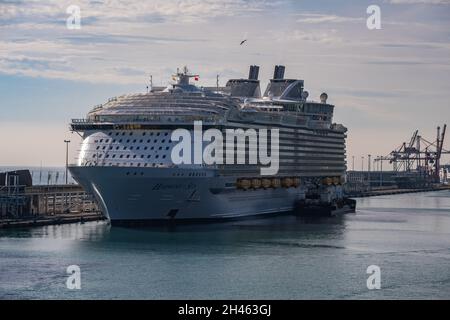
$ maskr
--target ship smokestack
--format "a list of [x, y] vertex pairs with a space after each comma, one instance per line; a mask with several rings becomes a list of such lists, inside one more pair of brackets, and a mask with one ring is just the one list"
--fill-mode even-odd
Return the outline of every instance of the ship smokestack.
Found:
[[279, 80], [284, 79], [285, 67], [285, 66], [280, 65], [276, 65], [275, 67], [273, 79], [275, 80]]
[[251, 80], [258, 80], [259, 74], [259, 66], [253, 65], [251, 65], [250, 68], [249, 72], [249, 76], [248, 79]]

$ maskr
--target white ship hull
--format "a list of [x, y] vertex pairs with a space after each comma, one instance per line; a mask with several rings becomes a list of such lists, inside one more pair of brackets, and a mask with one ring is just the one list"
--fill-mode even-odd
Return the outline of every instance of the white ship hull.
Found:
[[245, 191], [225, 187], [226, 181], [222, 178], [213, 176], [214, 171], [207, 171], [207, 175], [202, 177], [172, 177], [181, 170], [166, 168], [147, 168], [139, 169], [103, 167], [70, 167], [71, 175], [87, 190], [94, 194], [98, 202], [113, 224], [129, 224], [161, 221], [202, 220], [213, 220], [232, 219], [291, 211], [296, 201], [304, 198], [304, 188], [286, 188], [249, 190]]

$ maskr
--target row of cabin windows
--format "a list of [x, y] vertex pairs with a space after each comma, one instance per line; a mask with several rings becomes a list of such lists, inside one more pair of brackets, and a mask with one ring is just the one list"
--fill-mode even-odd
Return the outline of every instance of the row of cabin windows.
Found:
[[[124, 132], [109, 132], [108, 135], [111, 136], [120, 136], [118, 135], [124, 136], [128, 133]], [[157, 133], [151, 132], [149, 132], [148, 135], [150, 136], [157, 135], [155, 136], [159, 136], [163, 133], [159, 132], [155, 132]], [[129, 132], [128, 136], [133, 136], [134, 134], [133, 132]], [[147, 132], [143, 132], [142, 135], [142, 136], [146, 136], [147, 134]], [[165, 132], [164, 135], [167, 136], [168, 136], [168, 132]]]
[[[121, 159], [125, 157], [127, 159], [131, 157], [131, 155], [127, 154], [129, 155], [123, 156], [125, 155], [120, 155], [119, 158]], [[141, 160], [142, 159], [145, 158], [145, 155], [140, 155]], [[93, 154], [92, 158], [96, 158], [98, 156], [95, 154]], [[105, 158], [110, 158], [110, 156], [108, 153], [106, 156], [105, 154]], [[113, 154], [111, 157], [112, 158], [116, 158], [116, 154]], [[99, 153], [98, 158], [102, 158], [102, 154], [100, 154]], [[151, 157], [151, 155], [147, 155], [147, 159], [150, 159]], [[157, 160], [159, 157], [158, 153], [155, 157]], [[132, 158], [137, 158], [137, 155], [133, 155]], [[166, 155], [162, 155], [162, 158], [165, 159], [166, 157]]]
[[[137, 139], [130, 140], [132, 139], [128, 139], [127, 138], [126, 143], [135, 143], [140, 142], [138, 143], [143, 143], [145, 142], [142, 138], [138, 141]], [[101, 143], [106, 142], [104, 143], [109, 143], [110, 140], [108, 139], [99, 139], [101, 140], [97, 140], [93, 141], [96, 143]], [[121, 139], [118, 140], [114, 139], [110, 142], [114, 143], [119, 142], [117, 143], [121, 143], [124, 141]], [[149, 138], [146, 142], [150, 144], [152, 140], [150, 139]], [[163, 140], [160, 141], [163, 143], [167, 142], [166, 141], [164, 138]], [[159, 141], [156, 139], [154, 139], [154, 143], [156, 143]], [[173, 141], [170, 139], [168, 141], [170, 143]]]
[[[115, 148], [112, 146], [111, 146], [107, 149], [112, 150]], [[117, 146], [116, 145], [115, 150], [119, 150], [120, 148], [121, 147]], [[135, 150], [140, 150], [141, 147], [139, 146], [137, 146]], [[149, 148], [151, 149], [149, 150], [155, 150], [155, 147], [153, 146]], [[163, 147], [161, 146], [157, 148], [159, 149], [157, 150], [163, 150]], [[125, 150], [129, 149], [125, 146], [121, 149]], [[132, 150], [135, 148], [132, 146], [128, 148], [130, 149], [128, 150]], [[148, 149], [147, 145], [146, 147], [143, 147], [143, 150], [148, 150]], [[165, 146], [165, 150], [169, 150], [171, 148], [167, 146], [166, 148]], [[103, 146], [101, 149], [104, 150], [106, 150], [106, 146]], [[96, 150], [100, 150], [100, 147], [101, 146], [97, 146], [96, 149]]]

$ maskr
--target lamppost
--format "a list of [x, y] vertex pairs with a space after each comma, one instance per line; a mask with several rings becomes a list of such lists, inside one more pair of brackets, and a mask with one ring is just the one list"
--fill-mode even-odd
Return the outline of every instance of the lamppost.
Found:
[[66, 145], [66, 165], [65, 170], [66, 168], [65, 173], [65, 183], [67, 186], [68, 182], [68, 153], [69, 143], [72, 141], [68, 140], [64, 140], [64, 142]]

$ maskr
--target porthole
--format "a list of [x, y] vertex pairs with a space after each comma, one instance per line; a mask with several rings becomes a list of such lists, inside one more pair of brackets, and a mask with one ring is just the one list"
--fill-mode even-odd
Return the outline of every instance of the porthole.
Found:
[[133, 150], [133, 147], [131, 145], [130, 150]]
[[103, 139], [100, 139], [100, 143], [104, 142], [103, 141]]
[[98, 146], [97, 145], [96, 150], [99, 150], [100, 146]]
[[134, 138], [133, 143], [136, 143], [137, 140], [135, 139]]
[[136, 158], [136, 155], [133, 155], [133, 158]]
[[158, 131], [157, 136], [160, 136], [160, 132], [159, 133]]
[[133, 134], [133, 132], [130, 132], [129, 135], [132, 136]]
[[130, 141], [128, 138], [126, 142], [129, 143]]
[[142, 132], [144, 133], [141, 135], [145, 136], [146, 134], [146, 132]]
[[129, 158], [130, 156], [131, 155], [127, 155], [126, 158]]
[[123, 155], [120, 155], [120, 158], [123, 158]]

